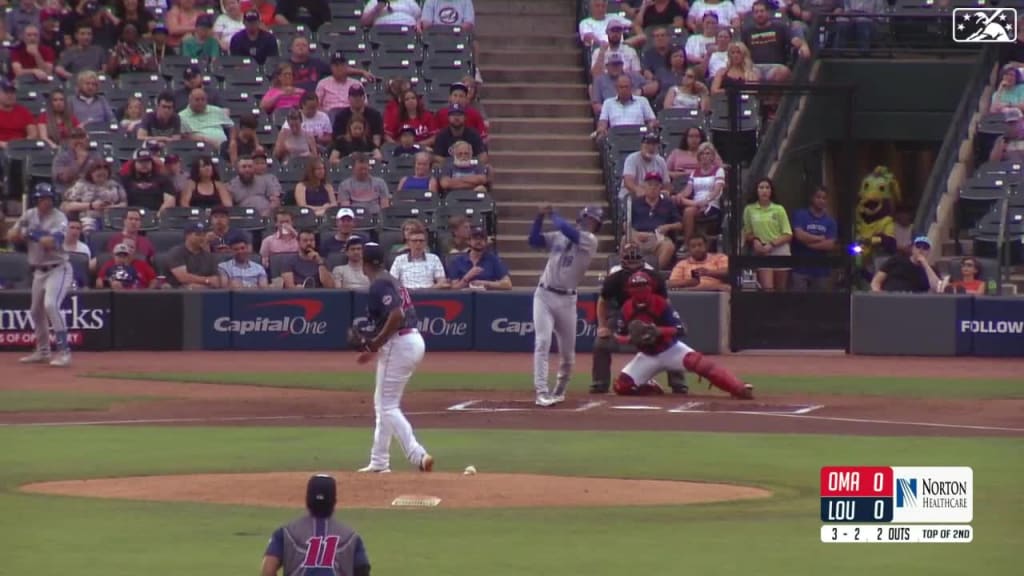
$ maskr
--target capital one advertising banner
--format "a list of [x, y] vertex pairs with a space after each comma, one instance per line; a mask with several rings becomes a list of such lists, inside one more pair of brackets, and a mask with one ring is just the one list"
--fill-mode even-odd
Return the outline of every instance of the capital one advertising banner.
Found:
[[347, 329], [351, 323], [351, 293], [329, 290], [293, 291], [235, 292], [231, 293], [230, 313], [224, 314], [223, 307], [211, 306], [204, 311], [205, 341], [222, 341], [225, 335], [230, 336], [230, 348], [253, 350], [334, 350], [345, 348]]
[[[511, 352], [532, 352], [534, 348], [533, 291], [528, 292], [477, 293], [476, 298], [474, 349], [484, 351]], [[580, 293], [577, 298], [575, 325], [577, 352], [588, 352], [592, 351], [597, 328], [596, 315], [597, 293]], [[552, 334], [552, 349], [557, 350], [556, 337]]]
[[970, 335], [973, 341], [973, 353], [977, 356], [1002, 357], [1024, 357], [1024, 299], [1017, 297], [982, 296], [973, 298], [973, 309], [970, 317], [959, 316], [957, 330], [960, 335]]
[[[472, 320], [474, 313], [474, 299], [472, 293], [465, 292], [418, 291], [414, 290], [409, 292], [416, 310], [418, 321], [417, 326], [424, 339], [427, 350], [473, 350]], [[353, 322], [360, 323], [366, 320], [367, 293], [363, 291], [353, 293]]]
[[[106, 291], [71, 292], [61, 304], [61, 312], [68, 331], [68, 341], [72, 349], [95, 350], [109, 350], [112, 344], [111, 294]], [[30, 312], [31, 298], [31, 291], [0, 291], [0, 349], [30, 349], [36, 346], [35, 323]], [[54, 337], [51, 331], [50, 340], [53, 345]]]

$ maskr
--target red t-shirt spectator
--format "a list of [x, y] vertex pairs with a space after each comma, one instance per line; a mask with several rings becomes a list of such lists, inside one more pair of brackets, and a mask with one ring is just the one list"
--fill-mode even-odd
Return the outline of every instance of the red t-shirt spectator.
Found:
[[16, 104], [9, 110], [0, 109], [0, 141], [4, 142], [8, 142], [27, 138], [27, 127], [35, 125], [35, 118], [31, 112], [23, 106]]
[[[14, 79], [13, 63], [18, 62], [25, 69], [33, 69], [37, 68], [37, 63], [35, 58], [26, 51], [24, 43], [20, 43], [19, 45], [10, 51], [10, 57], [11, 67], [10, 78]], [[48, 46], [40, 44], [39, 51], [45, 62], [52, 64], [56, 61], [56, 55], [53, 49]]]
[[[151, 261], [155, 255], [155, 250], [151, 242], [145, 236], [139, 235], [134, 239], [135, 244], [136, 255], [140, 255], [144, 257], [146, 261]], [[123, 232], [116, 232], [108, 241], [105, 247], [105, 252], [112, 252], [115, 246], [125, 241], [125, 237]], [[132, 238], [128, 238], [129, 241], [133, 240]]]
[[[123, 279], [113, 278], [117, 280], [121, 281], [125, 289], [143, 289], [148, 288], [156, 277], [155, 271], [147, 262], [137, 259], [132, 259], [131, 266], [134, 270], [135, 274], [125, 274]], [[113, 257], [105, 263], [100, 269], [97, 275], [98, 278], [103, 278], [105, 287], [109, 287], [110, 275], [113, 268], [119, 264]]]
[[[59, 131], [59, 140], [62, 141], [69, 138], [69, 133], [71, 128], [80, 126], [80, 123], [76, 117], [72, 114], [71, 121], [71, 126], [68, 126], [64, 123], [63, 118], [58, 117], [56, 124]], [[46, 111], [40, 113], [36, 121], [37, 124], [48, 124], [48, 115]], [[55, 135], [48, 135], [52, 139], [58, 141], [52, 137]]]
[[254, 7], [254, 3], [250, 0], [241, 2], [240, 7], [243, 14], [250, 10], [256, 10], [260, 13], [261, 23], [265, 26], [269, 27], [275, 24], [276, 7], [275, 4], [268, 2], [263, 3], [259, 8]]
[[400, 132], [403, 125], [407, 125], [413, 127], [415, 131], [415, 141], [420, 142], [432, 136], [436, 131], [436, 123], [434, 115], [427, 111], [424, 111], [415, 118], [402, 121], [397, 116], [391, 124], [385, 119], [385, 132], [392, 138], [396, 140], [399, 138]]
[[[486, 140], [488, 135], [486, 126], [482, 115], [473, 106], [464, 106], [465, 114], [465, 125], [477, 131], [482, 139]], [[443, 130], [448, 128], [448, 108], [445, 107], [434, 113], [435, 131]]]

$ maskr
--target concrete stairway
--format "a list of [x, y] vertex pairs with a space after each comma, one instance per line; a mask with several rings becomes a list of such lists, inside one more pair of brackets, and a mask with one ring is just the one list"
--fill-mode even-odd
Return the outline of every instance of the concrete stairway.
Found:
[[[497, 238], [501, 255], [509, 266], [515, 287], [535, 287], [548, 255], [530, 249], [526, 238], [532, 221], [541, 206], [551, 203], [564, 218], [572, 219], [583, 206], [594, 203], [606, 208], [600, 159], [589, 136], [594, 129], [575, 34], [576, 24], [574, 3], [564, 0], [549, 2], [533, 0], [476, 0], [479, 64], [485, 82], [483, 93], [490, 122], [490, 157], [495, 170], [494, 196], [498, 203], [499, 226]], [[614, 251], [614, 235], [602, 234], [599, 256], [593, 260], [586, 284], [594, 285], [606, 266], [608, 252]]]

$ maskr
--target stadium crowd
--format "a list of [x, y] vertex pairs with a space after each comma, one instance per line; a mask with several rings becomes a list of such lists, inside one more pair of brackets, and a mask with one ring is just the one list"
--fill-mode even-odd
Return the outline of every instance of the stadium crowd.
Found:
[[[488, 123], [478, 97], [479, 76], [474, 65], [474, 11], [472, 0], [407, 1], [299, 0], [275, 3], [265, 1], [139, 0], [94, 1], [21, 0], [0, 16], [0, 143], [6, 208], [37, 180], [53, 181], [72, 226], [65, 246], [75, 255], [77, 287], [147, 288], [165, 285], [194, 288], [224, 286], [351, 287], [366, 281], [347, 260], [357, 261], [361, 243], [372, 239], [396, 245], [393, 272], [415, 288], [509, 289], [508, 269], [489, 247], [494, 230], [493, 203], [488, 194], [495, 176], [487, 157]], [[0, 286], [13, 287], [10, 265], [0, 266]]]

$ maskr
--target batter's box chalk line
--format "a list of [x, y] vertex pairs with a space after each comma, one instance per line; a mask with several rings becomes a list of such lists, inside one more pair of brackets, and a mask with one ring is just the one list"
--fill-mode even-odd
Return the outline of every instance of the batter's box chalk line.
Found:
[[396, 507], [431, 508], [436, 507], [441, 503], [442, 499], [436, 496], [418, 495], [400, 495], [392, 501], [391, 506]]
[[788, 405], [753, 404], [743, 403], [729, 404], [722, 402], [694, 402], [685, 403], [675, 408], [668, 410], [669, 413], [719, 413], [753, 415], [805, 415], [825, 407], [823, 405], [800, 404]]
[[[515, 412], [530, 411], [536, 409], [534, 401], [530, 400], [468, 400], [448, 407], [446, 411], [455, 412], [490, 413]], [[558, 411], [585, 412], [604, 405], [604, 401], [588, 401], [574, 408], [543, 408], [543, 411]]]
[[448, 411], [457, 412], [489, 413], [506, 412], [517, 412], [529, 410], [527, 403], [523, 402], [523, 407], [497, 407], [477, 406], [485, 401], [479, 400], [470, 400], [453, 405], [447, 408]]
[[660, 411], [664, 408], [660, 406], [646, 405], [616, 405], [610, 407], [615, 410], [636, 411]]

